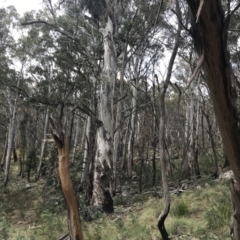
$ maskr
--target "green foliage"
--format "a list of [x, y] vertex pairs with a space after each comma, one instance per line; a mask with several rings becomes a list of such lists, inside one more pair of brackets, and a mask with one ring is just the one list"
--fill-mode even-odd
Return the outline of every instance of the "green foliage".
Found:
[[134, 204], [140, 202], [145, 202], [148, 198], [148, 196], [147, 195], [139, 194], [135, 194], [131, 199], [131, 204]]
[[229, 227], [232, 215], [232, 207], [231, 200], [229, 196], [230, 195], [225, 192], [220, 192], [222, 193], [218, 194], [218, 198], [210, 198], [209, 203], [210, 203], [208, 209], [204, 215], [205, 218], [207, 222], [207, 226], [212, 229], [219, 228], [226, 226]]
[[171, 235], [182, 235], [186, 233], [193, 233], [196, 227], [192, 219], [182, 218], [173, 218], [175, 219], [171, 219], [170, 224], [168, 226], [168, 230]]
[[0, 220], [0, 235], [2, 239], [8, 239], [9, 233], [9, 225], [6, 219], [4, 218], [6, 217], [1, 217]]
[[128, 200], [126, 196], [119, 195], [121, 196], [115, 196], [114, 199], [114, 206], [124, 205], [127, 204]]
[[188, 202], [184, 201], [184, 199], [180, 198], [178, 198], [173, 204], [173, 206], [171, 210], [171, 212], [174, 216], [179, 217], [187, 216], [189, 213], [189, 207]]
[[[1, 215], [6, 217], [0, 218], [0, 236], [7, 236], [3, 239], [41, 240], [50, 239], [56, 239], [67, 232], [67, 226], [65, 204], [60, 189], [44, 185], [43, 192], [35, 187], [31, 191], [20, 188], [13, 192], [8, 193], [8, 201], [0, 199], [3, 204], [0, 205]], [[166, 227], [173, 240], [181, 239], [186, 240], [199, 239], [197, 240], [214, 239], [223, 240], [230, 239], [229, 232], [229, 224], [231, 217], [231, 203], [227, 185], [225, 185], [215, 183], [204, 187], [200, 190], [193, 190], [180, 196], [172, 196], [171, 202], [172, 202], [170, 213], [166, 221]], [[163, 199], [150, 197], [147, 201], [146, 196], [137, 194], [133, 202], [133, 197], [127, 197], [125, 205], [118, 205], [115, 210], [115, 214], [106, 215], [99, 211], [90, 211], [89, 213], [92, 219], [90, 222], [82, 219], [83, 231], [86, 240], [97, 240], [101, 239], [108, 240], [136, 240], [140, 239], [144, 240], [157, 239], [161, 238], [157, 226], [157, 220], [163, 208]], [[15, 222], [26, 222], [29, 218], [32, 218], [31, 223], [23, 224], [16, 228]], [[35, 210], [35, 217], [29, 215], [29, 208], [33, 214]], [[33, 202], [38, 201], [38, 205], [34, 207]], [[14, 222], [11, 221], [11, 216], [14, 214]], [[16, 207], [16, 195], [19, 200]], [[18, 209], [23, 209], [22, 214]], [[32, 227], [30, 230], [29, 225]]]
[[44, 227], [38, 228], [36, 228], [35, 233], [36, 234], [37, 234], [41, 237], [45, 237], [45, 239], [52, 239], [52, 236], [56, 235], [56, 233], [63, 233], [67, 231], [67, 223], [65, 218], [61, 217], [59, 217], [59, 215], [54, 214], [51, 212], [46, 211], [42, 213], [41, 213], [39, 221], [40, 224], [44, 224]]

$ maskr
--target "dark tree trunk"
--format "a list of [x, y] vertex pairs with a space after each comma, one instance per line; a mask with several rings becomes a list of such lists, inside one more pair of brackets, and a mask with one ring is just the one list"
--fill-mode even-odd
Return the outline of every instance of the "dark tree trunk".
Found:
[[240, 211], [240, 204], [238, 204], [240, 200], [239, 190], [240, 178], [240, 163], [239, 159], [240, 153], [240, 144], [239, 140], [240, 132], [240, 128], [238, 124], [238, 117], [236, 105], [236, 92], [232, 85], [233, 74], [227, 48], [227, 43], [228, 31], [231, 13], [228, 13], [225, 19], [221, 1], [219, 0], [204, 1], [200, 14], [200, 30], [195, 18], [198, 8], [195, 1], [191, 0], [187, 0], [192, 12], [193, 19], [192, 24], [193, 33], [201, 33], [193, 36], [196, 50], [200, 56], [204, 53], [203, 67], [205, 78], [210, 91], [210, 95], [213, 103], [214, 110], [225, 150], [236, 179], [236, 183], [232, 184], [232, 194], [234, 206], [234, 222], [233, 227], [234, 239], [240, 240], [239, 230], [240, 226], [238, 219], [237, 221]]
[[153, 84], [153, 141], [152, 145], [153, 149], [152, 164], [152, 186], [155, 186], [156, 182], [156, 154], [158, 138], [158, 124], [157, 111], [156, 96], [156, 89], [154, 81]]
[[208, 130], [207, 130], [210, 140], [213, 153], [214, 161], [215, 168], [214, 171], [213, 176], [218, 176], [218, 159], [216, 150], [215, 145], [214, 137], [212, 131], [212, 124], [210, 123], [209, 114], [207, 114], [204, 112], [202, 112], [205, 116], [207, 122], [208, 128]]
[[8, 128], [6, 132], [5, 142], [3, 154], [1, 160], [1, 167], [2, 169], [5, 163], [6, 156], [8, 145]]

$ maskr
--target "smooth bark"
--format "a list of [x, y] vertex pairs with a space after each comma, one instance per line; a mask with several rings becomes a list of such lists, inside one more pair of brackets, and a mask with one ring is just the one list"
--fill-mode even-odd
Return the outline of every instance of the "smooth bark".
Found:
[[47, 133], [48, 127], [49, 111], [49, 107], [47, 107], [45, 118], [44, 129], [43, 135], [43, 139], [41, 146], [40, 158], [38, 167], [36, 175], [36, 177], [34, 178], [39, 179], [41, 172], [42, 166], [43, 164], [44, 154], [46, 143], [46, 141], [44, 141], [45, 138]]
[[77, 124], [75, 133], [74, 142], [72, 154], [72, 158], [71, 162], [74, 162], [75, 155], [77, 146], [79, 133], [80, 129], [80, 117], [78, 114], [77, 119]]
[[89, 147], [90, 142], [91, 126], [92, 128], [91, 120], [91, 116], [88, 116], [87, 119], [86, 127], [85, 138], [85, 146], [84, 151], [83, 164], [82, 166], [83, 172], [81, 181], [84, 182], [88, 181], [89, 168], [90, 162], [90, 157], [89, 159], [90, 151], [90, 145]]
[[[7, 88], [7, 94], [6, 92], [8, 102], [9, 102], [10, 113], [10, 117], [8, 131], [8, 137], [7, 150], [5, 164], [4, 179], [4, 183], [3, 183], [6, 188], [7, 185], [9, 176], [10, 164], [11, 156], [13, 148], [14, 137], [16, 120], [17, 108], [18, 93], [13, 99], [12, 93], [11, 95], [9, 88], [8, 90]], [[18, 79], [17, 85], [17, 89], [19, 87], [20, 79]]]
[[[174, 63], [176, 57], [180, 42], [181, 32], [181, 27], [180, 23], [178, 23], [178, 27], [176, 35], [174, 47], [171, 56], [168, 66], [167, 76], [159, 93], [159, 107], [160, 111], [159, 140], [159, 148], [161, 165], [162, 183], [163, 187], [164, 203], [164, 207], [158, 219], [158, 228], [162, 236], [163, 240], [168, 240], [170, 239], [168, 235], [167, 231], [165, 227], [165, 221], [168, 215], [170, 208], [170, 195], [168, 183], [167, 168], [167, 163], [165, 145], [165, 126], [166, 122], [165, 115], [165, 97], [167, 89], [170, 83], [172, 71]], [[178, 13], [180, 12], [178, 0], [176, 2], [176, 8]]]
[[133, 150], [135, 131], [135, 120], [137, 112], [137, 97], [138, 81], [138, 72], [139, 58], [137, 55], [136, 59], [134, 73], [134, 79], [132, 83], [132, 112], [131, 116], [129, 133], [128, 146], [127, 166], [127, 170], [128, 176], [130, 179], [132, 176], [133, 156]]

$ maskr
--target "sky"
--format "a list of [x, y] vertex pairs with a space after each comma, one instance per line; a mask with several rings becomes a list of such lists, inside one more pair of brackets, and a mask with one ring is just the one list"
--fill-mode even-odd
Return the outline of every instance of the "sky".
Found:
[[42, 4], [42, 0], [0, 0], [0, 7], [5, 7], [11, 5], [15, 6], [15, 7], [20, 14], [23, 15], [23, 13], [28, 12], [26, 11], [36, 10], [40, 9]]

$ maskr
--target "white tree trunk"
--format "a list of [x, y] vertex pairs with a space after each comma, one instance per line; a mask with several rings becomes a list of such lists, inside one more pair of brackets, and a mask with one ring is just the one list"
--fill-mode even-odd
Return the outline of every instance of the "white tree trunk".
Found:
[[40, 176], [42, 166], [43, 162], [44, 154], [46, 143], [45, 139], [47, 134], [48, 127], [49, 111], [49, 107], [47, 107], [45, 118], [44, 129], [43, 136], [43, 140], [41, 145], [41, 149], [40, 158], [39, 165], [37, 171], [36, 178], [37, 180]]
[[90, 138], [91, 124], [91, 117], [89, 116], [88, 115], [86, 124], [85, 139], [84, 152], [83, 163], [82, 167], [83, 171], [81, 182], [87, 181], [88, 177], [89, 169], [89, 142]]
[[130, 126], [130, 131], [128, 143], [128, 147], [127, 168], [128, 177], [131, 178], [132, 176], [133, 155], [134, 133], [135, 135], [135, 120], [137, 112], [136, 113], [137, 105], [137, 98], [138, 80], [138, 68], [139, 58], [138, 56], [135, 63], [134, 78], [135, 79], [132, 83], [132, 95], [133, 93], [132, 100], [132, 110]]
[[[87, 126], [87, 119], [84, 123], [84, 127], [83, 132], [81, 139], [81, 151], [86, 151], [84, 150], [85, 144], [85, 139], [86, 133], [85, 135]], [[87, 117], [88, 119], [88, 116]]]
[[[99, 113], [97, 124], [97, 133], [96, 138], [97, 144], [97, 148], [94, 166], [94, 175], [93, 188], [92, 205], [101, 207], [105, 212], [113, 212], [112, 188], [113, 172], [112, 166], [113, 135], [113, 98], [115, 85], [116, 73], [116, 61], [115, 44], [113, 38], [113, 24], [112, 19], [108, 15], [108, 20], [106, 26], [102, 31], [104, 42], [104, 67], [102, 76], [102, 80], [100, 90]], [[107, 3], [111, 9], [112, 7], [108, 1]]]
[[[10, 111], [10, 116], [8, 132], [8, 138], [7, 151], [5, 164], [4, 181], [4, 186], [6, 186], [8, 182], [10, 166], [10, 163], [13, 146], [14, 137], [16, 118], [17, 108], [18, 92], [16, 95], [13, 101], [10, 91], [7, 89], [6, 94], [9, 105]], [[17, 85], [17, 89], [19, 87], [20, 79], [18, 79]]]
[[74, 162], [75, 155], [77, 146], [79, 133], [80, 127], [80, 117], [78, 114], [77, 119], [77, 123], [75, 135], [74, 142], [73, 150], [72, 154], [72, 158], [71, 162]]

